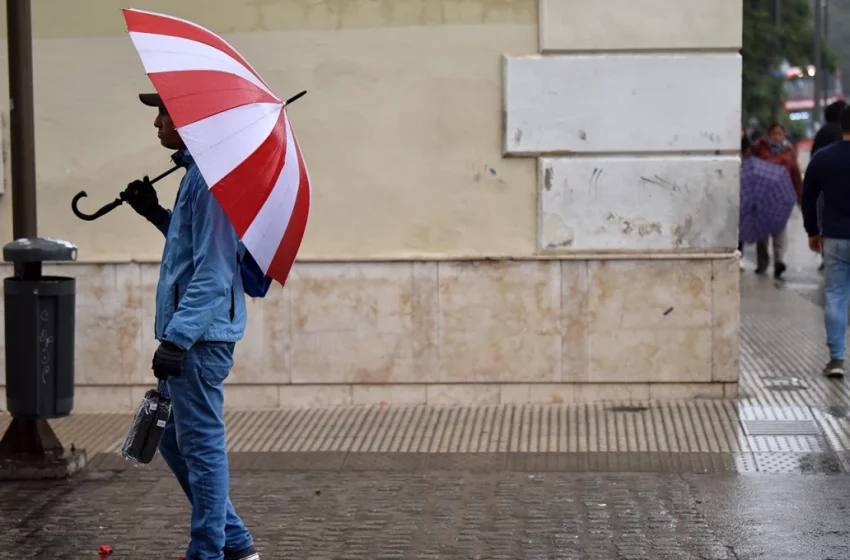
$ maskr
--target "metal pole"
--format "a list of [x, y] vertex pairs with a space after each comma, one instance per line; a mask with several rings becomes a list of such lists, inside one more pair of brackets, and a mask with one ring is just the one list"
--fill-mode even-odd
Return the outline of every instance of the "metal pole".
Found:
[[824, 0], [823, 19], [824, 22], [823, 27], [823, 33], [824, 39], [828, 44], [829, 32], [829, 0]]
[[10, 113], [11, 162], [12, 180], [13, 230], [14, 239], [37, 236], [37, 207], [35, 161], [34, 109], [33, 92], [33, 65], [31, 15], [31, 0], [7, 0], [7, 17]]
[[[823, 45], [829, 45], [828, 37], [829, 17], [829, 0], [822, 0], [822, 27]], [[824, 71], [823, 82], [824, 86], [823, 93], [823, 99], [824, 112], [827, 105], [831, 90], [830, 87], [830, 73], [827, 73], [826, 67]]]
[[814, 103], [813, 120], [820, 125], [823, 121], [822, 116], [823, 79], [822, 62], [822, 47], [821, 43], [822, 37], [822, 17], [821, 0], [815, 0], [814, 5], [814, 62], [815, 70], [813, 99]]
[[[781, 36], [782, 14], [782, 0], [775, 0], [775, 33], [774, 33], [776, 57], [779, 58], [782, 51]], [[772, 118], [772, 122], [778, 122], [781, 111], [783, 88], [785, 83], [785, 79], [777, 79], [777, 83], [775, 87], [774, 104]]]

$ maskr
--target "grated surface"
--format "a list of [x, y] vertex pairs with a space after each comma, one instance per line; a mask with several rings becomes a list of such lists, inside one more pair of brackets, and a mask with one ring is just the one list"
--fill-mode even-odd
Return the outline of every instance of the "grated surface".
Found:
[[[351, 407], [249, 411], [229, 411], [224, 415], [228, 426], [227, 442], [232, 452], [361, 452], [456, 453], [539, 452], [543, 453], [666, 452], [737, 452], [747, 449], [747, 443], [738, 421], [739, 413], [736, 402], [731, 400], [695, 400], [686, 402], [640, 403], [646, 410], [624, 414], [611, 410], [609, 404], [595, 403], [579, 405], [499, 405], [476, 407]], [[75, 415], [70, 420], [86, 421], [74, 428], [78, 435], [94, 424], [102, 425], [98, 436], [80, 439], [90, 451], [118, 452], [130, 420], [129, 415]], [[64, 442], [72, 431], [57, 429]], [[0, 416], [0, 430], [9, 418]]]
[[745, 431], [750, 436], [816, 436], [820, 434], [817, 426], [814, 422], [809, 420], [797, 421], [755, 420], [741, 420]]

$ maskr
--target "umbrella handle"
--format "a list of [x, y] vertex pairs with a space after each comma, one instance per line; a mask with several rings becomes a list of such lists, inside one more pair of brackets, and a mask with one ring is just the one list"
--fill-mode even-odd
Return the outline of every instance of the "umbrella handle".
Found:
[[73, 197], [71, 205], [73, 213], [79, 218], [86, 221], [93, 221], [112, 211], [123, 203], [123, 199], [117, 198], [112, 202], [102, 207], [92, 214], [86, 214], [78, 209], [78, 203], [81, 198], [87, 197], [87, 193], [84, 191], [80, 191]]
[[[92, 214], [87, 214], [79, 210], [78, 206], [79, 200], [88, 196], [86, 191], [80, 191], [73, 197], [71, 205], [73, 213], [80, 219], [86, 221], [93, 221], [107, 214], [119, 206], [123, 204], [124, 200], [120, 198], [116, 198], [113, 202], [105, 205]], [[152, 185], [177, 170], [181, 166], [175, 166], [149, 181]]]

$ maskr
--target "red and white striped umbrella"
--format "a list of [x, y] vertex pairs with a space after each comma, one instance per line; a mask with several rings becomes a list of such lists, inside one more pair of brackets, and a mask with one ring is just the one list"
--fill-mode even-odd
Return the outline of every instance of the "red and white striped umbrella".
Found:
[[283, 284], [288, 276], [305, 231], [310, 205], [310, 181], [303, 157], [289, 121], [285, 105], [244, 58], [222, 38], [197, 24], [167, 15], [126, 8], [124, 14], [130, 36], [140, 56], [146, 71], [187, 147], [212, 192], [223, 208], [245, 246], [267, 275]]

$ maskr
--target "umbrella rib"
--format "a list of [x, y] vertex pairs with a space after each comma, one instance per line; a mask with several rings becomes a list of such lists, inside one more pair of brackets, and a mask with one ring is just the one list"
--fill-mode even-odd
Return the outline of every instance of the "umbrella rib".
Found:
[[[275, 108], [279, 110], [283, 105], [281, 104], [274, 104], [274, 106], [271, 110], [255, 119], [250, 121], [244, 126], [236, 130], [229, 136], [221, 139], [217, 143], [208, 145], [207, 149], [198, 152], [199, 155], [207, 152], [230, 138], [245, 130], [259, 121], [266, 117], [273, 112]], [[185, 127], [181, 127], [178, 131], [187, 128]], [[191, 126], [190, 124], [185, 126]]]
[[[284, 123], [284, 133], [287, 140], [286, 150], [294, 150], [295, 157], [292, 160], [297, 169], [298, 177], [297, 181], [291, 182], [285, 187], [283, 192], [287, 193], [294, 188], [300, 188], [300, 175], [301, 169], [299, 161], [294, 132], [288, 122]], [[276, 213], [283, 204], [286, 197], [281, 195], [275, 208]], [[271, 222], [268, 222], [266, 226], [262, 231], [262, 237], [266, 236], [271, 226]], [[290, 214], [287, 224], [283, 231], [282, 240], [285, 236], [291, 220], [292, 214]], [[281, 170], [281, 174], [285, 172], [286, 162], [284, 159], [284, 164]], [[290, 137], [293, 142], [290, 142]]]
[[[287, 193], [294, 188], [300, 189], [300, 175], [301, 169], [298, 157], [298, 154], [295, 143], [296, 143], [294, 133], [291, 129], [291, 125], [284, 124], [284, 133], [287, 139], [287, 145], [286, 150], [295, 150], [295, 157], [291, 162], [296, 166], [298, 175], [298, 181], [291, 182], [284, 187], [283, 194]], [[287, 198], [286, 196], [280, 196], [276, 205], [272, 208], [274, 214], [278, 214], [280, 209]], [[266, 225], [261, 231], [260, 238], [265, 238], [273, 223], [269, 220]], [[282, 234], [281, 240], [285, 237], [292, 215], [291, 213]], [[284, 159], [284, 163], [279, 174], [283, 174], [286, 170], [286, 162]], [[290, 134], [291, 134], [292, 143], [289, 142]], [[263, 206], [269, 204], [267, 199]], [[273, 261], [274, 255], [271, 256]]]
[[172, 99], [180, 99], [191, 96], [207, 94], [212, 92], [237, 91], [254, 91], [250, 88], [241, 86], [239, 87], [233, 87], [195, 91], [181, 94], [173, 96]]
[[[284, 190], [284, 194], [289, 191], [296, 187], [300, 187], [300, 178], [298, 182], [288, 184]], [[271, 226], [271, 222], [270, 221], [262, 231], [261, 237], [265, 237], [267, 234]], [[283, 200], [285, 200], [285, 197], [281, 197], [280, 202], [276, 205], [275, 210], [279, 210], [283, 203]], [[287, 227], [284, 228], [283, 235], [285, 236], [286, 232], [289, 224], [287, 222]], [[291, 220], [291, 214], [290, 216], [290, 222]], [[297, 166], [297, 159], [296, 164]]]
[[[171, 100], [178, 100], [190, 98], [194, 96], [206, 95], [212, 92], [231, 92], [238, 91], [251, 92], [255, 91], [248, 87], [233, 87], [219, 89], [198, 91], [175, 95], [169, 98]], [[245, 100], [245, 101], [233, 106], [220, 109], [203, 117], [201, 120], [217, 115], [236, 108], [257, 103], [271, 103], [268, 101], [261, 101]], [[184, 125], [180, 128], [191, 125], [198, 120]], [[282, 105], [279, 99], [275, 97], [276, 100]]]
[[[138, 53], [154, 54], [177, 55], [187, 56], [187, 53], [183, 51], [156, 49], [141, 49]], [[260, 84], [254, 84], [273, 96], [275, 99], [279, 99], [268, 87], [263, 80], [258, 78], [250, 72], [247, 72], [257, 79]], [[199, 70], [229, 74], [243, 78], [250, 82], [248, 79], [234, 72], [215, 68], [198, 69]], [[220, 61], [220, 58], [202, 54], [192, 53], [188, 56], [213, 61]], [[197, 69], [184, 69], [182, 70], [171, 70], [150, 72], [146, 72], [147, 75], [172, 72], [178, 72], [193, 71]], [[246, 68], [237, 61], [231, 57], [229, 57], [239, 68]]]
[[[240, 189], [239, 193], [236, 197], [234, 202], [237, 204], [244, 200], [249, 193], [248, 189]], [[277, 160], [269, 160], [264, 167], [263, 165], [262, 171], [264, 172], [273, 167]], [[283, 171], [283, 166], [281, 166], [281, 170], [277, 177], [274, 178], [274, 182], [271, 189], [269, 193], [274, 190], [274, 186], [279, 176]], [[261, 175], [264, 173], [257, 173], [257, 175]], [[256, 149], [260, 150], [260, 146]]]
[[[192, 41], [207, 45], [232, 58], [242, 65], [246, 66], [248, 70], [268, 88], [270, 89], [268, 85], [265, 81], [242, 54], [232, 45], [226, 39], [196, 23], [185, 19], [169, 15], [145, 10], [130, 8], [124, 10], [128, 11], [147, 14], [183, 23], [193, 27], [201, 32], [210, 34], [213, 37], [220, 41], [229, 49], [238, 55], [239, 59], [237, 59], [230, 53], [222, 49], [218, 45], [214, 45], [193, 39], [187, 39]], [[185, 38], [178, 35], [165, 35], [157, 33], [143, 32], [133, 32], [127, 27], [128, 34], [133, 33], [141, 33], [179, 38]]]
[[[206, 90], [189, 92], [171, 96], [169, 99], [175, 100], [188, 98], [201, 95], [207, 95], [213, 92], [233, 92], [238, 91], [253, 92], [254, 90], [248, 87], [233, 87], [229, 88], [211, 89]], [[261, 102], [270, 103], [265, 101], [247, 101], [240, 105], [236, 105], [224, 110], [227, 110], [249, 104], [257, 103]]]

